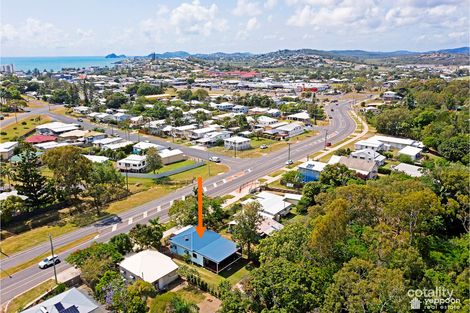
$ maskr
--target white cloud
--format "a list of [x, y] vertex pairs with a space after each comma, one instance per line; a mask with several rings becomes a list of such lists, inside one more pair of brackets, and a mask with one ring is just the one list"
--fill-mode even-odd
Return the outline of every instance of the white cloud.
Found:
[[172, 9], [165, 6], [160, 6], [153, 18], [149, 18], [142, 21], [139, 26], [139, 30], [144, 39], [152, 43], [162, 43], [173, 35], [176, 35], [176, 41], [181, 43], [187, 41], [189, 36], [203, 36], [207, 37], [216, 32], [221, 32], [227, 29], [227, 20], [220, 18], [220, 14], [216, 4], [206, 6], [202, 5], [198, 0], [188, 3], [184, 3]]
[[237, 16], [254, 16], [259, 15], [263, 12], [262, 11], [258, 2], [251, 2], [247, 0], [237, 0], [237, 3], [235, 9], [233, 10], [233, 14]]
[[236, 36], [237, 38], [241, 39], [245, 39], [249, 37], [251, 32], [255, 30], [260, 28], [260, 24], [257, 19], [256, 17], [253, 17], [249, 19], [243, 29], [238, 32]]
[[40, 47], [55, 48], [74, 47], [86, 41], [91, 41], [94, 37], [94, 33], [90, 30], [86, 30], [78, 28], [70, 32], [63, 31], [52, 23], [33, 18], [27, 18], [25, 22], [20, 26], [8, 24], [1, 25], [0, 32], [0, 39], [3, 44], [18, 47], [35, 45]]
[[348, 0], [286, 0], [288, 4], [293, 6], [294, 12], [287, 20], [287, 25], [298, 27], [309, 27], [310, 29], [334, 33], [362, 33], [396, 31], [396, 28], [414, 25], [420, 29], [433, 28], [444, 28], [451, 31], [459, 26], [464, 28], [468, 21], [468, 17], [458, 9], [458, 3], [463, 4], [463, 0], [402, 0], [392, 1], [362, 0], [358, 1]]
[[277, 3], [277, 0], [266, 0], [264, 4], [264, 7], [268, 9], [271, 9], [275, 7]]
[[214, 31], [223, 31], [226, 27], [226, 20], [219, 17], [218, 8], [216, 4], [213, 4], [207, 7], [201, 5], [199, 1], [196, 0], [191, 3], [184, 3], [172, 10], [170, 14], [170, 24], [176, 28], [177, 33], [188, 35], [200, 35], [209, 36]]
[[251, 31], [255, 29], [258, 29], [260, 26], [259, 22], [258, 22], [256, 17], [252, 17], [254, 18], [250, 18], [247, 23], [246, 28], [247, 31]]

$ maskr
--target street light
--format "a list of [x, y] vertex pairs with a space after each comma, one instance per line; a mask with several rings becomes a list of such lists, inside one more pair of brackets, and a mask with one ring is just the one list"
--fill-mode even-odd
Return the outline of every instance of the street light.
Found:
[[289, 161], [291, 158], [291, 143], [287, 143], [288, 145], [288, 157], [287, 161]]
[[211, 176], [210, 167], [210, 156], [209, 151], [207, 151], [208, 157], [208, 162], [207, 160], [208, 164], [207, 162], [208, 166], [208, 172], [209, 178]]
[[56, 268], [56, 264], [55, 260], [56, 261], [54, 257], [55, 257], [53, 247], [52, 237], [50, 233], [49, 236], [51, 250], [51, 253], [53, 260], [54, 275], [55, 279], [55, 283], [58, 284], [57, 273]]
[[126, 180], [127, 190], [129, 193], [129, 188], [128, 173], [128, 168], [130, 164], [126, 163], [125, 162], [126, 172]]

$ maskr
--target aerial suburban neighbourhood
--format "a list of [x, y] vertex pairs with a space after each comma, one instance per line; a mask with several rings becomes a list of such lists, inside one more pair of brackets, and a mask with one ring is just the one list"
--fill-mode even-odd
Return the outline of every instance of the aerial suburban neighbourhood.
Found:
[[[231, 3], [197, 1], [142, 3], [119, 1], [111, 9], [93, 1], [62, 3], [55, 1], [26, 7], [9, 0], [2, 7], [0, 86], [0, 312], [55, 313], [77, 312], [250, 313], [369, 312], [469, 312], [470, 146], [470, 71], [468, 39], [468, 3], [437, 1], [418, 4], [356, 2], [278, 1], [238, 0]], [[112, 14], [130, 17], [129, 21], [110, 19]], [[77, 18], [90, 13], [90, 23]]]

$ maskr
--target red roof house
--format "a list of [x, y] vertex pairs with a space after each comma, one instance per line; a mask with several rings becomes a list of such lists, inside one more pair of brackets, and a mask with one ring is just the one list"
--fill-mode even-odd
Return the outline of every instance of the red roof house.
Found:
[[56, 137], [51, 135], [34, 135], [25, 139], [25, 142], [33, 144], [43, 143], [48, 142], [55, 141], [56, 139]]

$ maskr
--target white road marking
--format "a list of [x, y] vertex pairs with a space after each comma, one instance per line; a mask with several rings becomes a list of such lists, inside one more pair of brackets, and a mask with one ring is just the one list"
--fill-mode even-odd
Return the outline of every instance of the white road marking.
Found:
[[143, 218], [146, 218], [148, 214], [148, 212], [146, 211], [144, 212], [143, 213]]
[[214, 187], [217, 187], [217, 183], [215, 181], [213, 184]]
[[118, 225], [116, 224], [114, 224], [111, 231], [113, 232], [116, 231]]
[[100, 235], [99, 234], [95, 236], [94, 239], [98, 239]]
[[203, 187], [203, 191], [206, 192], [207, 191], [207, 187]]
[[224, 179], [221, 181], [225, 184], [227, 182], [226, 179]]
[[161, 206], [158, 206], [157, 208], [157, 212], [160, 212], [161, 210]]
[[181, 198], [182, 202], [183, 201], [185, 200], [185, 196], [183, 195]]
[[128, 225], [132, 224], [133, 222], [133, 218], [132, 217], [128, 219]]

